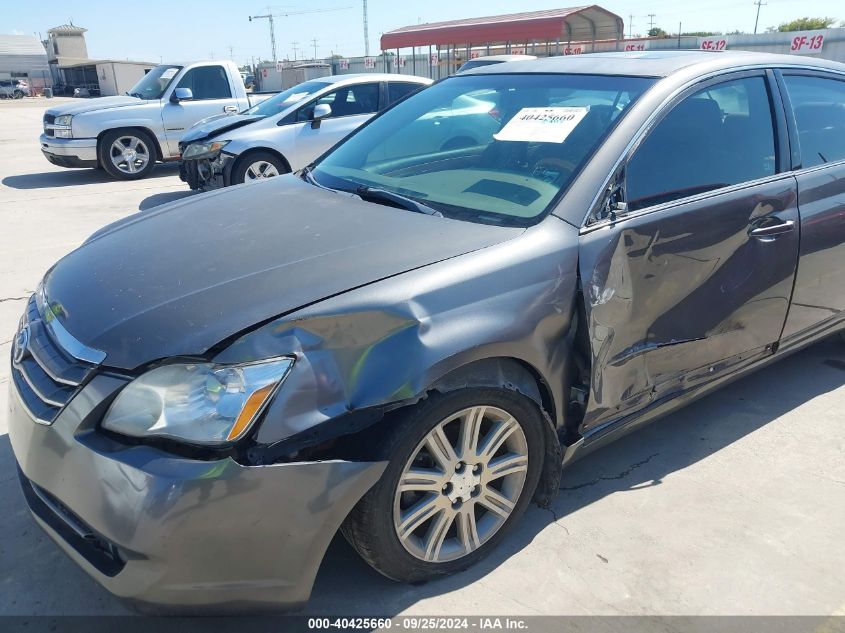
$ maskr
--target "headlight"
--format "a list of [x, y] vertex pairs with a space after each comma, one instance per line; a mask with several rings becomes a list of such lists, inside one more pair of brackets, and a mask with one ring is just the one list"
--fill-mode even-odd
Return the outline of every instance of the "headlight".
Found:
[[187, 146], [182, 156], [183, 159], [214, 158], [230, 141], [227, 140], [225, 141], [219, 141], [200, 143], [193, 143]]
[[71, 126], [72, 119], [72, 115], [62, 115], [54, 118], [54, 124], [58, 126]]
[[292, 366], [294, 359], [280, 358], [271, 360], [239, 365], [189, 364], [166, 365], [150, 371], [135, 380], [122, 390], [109, 409], [102, 424], [104, 428], [123, 434], [138, 437], [165, 437], [208, 445], [221, 445], [241, 438], [264, 409]]

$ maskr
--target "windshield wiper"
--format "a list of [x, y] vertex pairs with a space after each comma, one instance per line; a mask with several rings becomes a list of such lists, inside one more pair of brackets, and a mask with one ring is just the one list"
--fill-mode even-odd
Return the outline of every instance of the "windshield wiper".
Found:
[[144, 98], [142, 94], [137, 92], [132, 92], [134, 93], [126, 93], [130, 96], [136, 97], [140, 99], [142, 99]]
[[373, 202], [389, 202], [393, 203], [401, 208], [415, 212], [433, 216], [444, 217], [441, 212], [414, 199], [389, 191], [362, 185], [356, 188], [356, 192], [362, 199], [369, 200]]
[[320, 188], [336, 192], [337, 190], [327, 187], [318, 182], [317, 181], [312, 172], [311, 166], [307, 166], [302, 169], [302, 174], [306, 182]]

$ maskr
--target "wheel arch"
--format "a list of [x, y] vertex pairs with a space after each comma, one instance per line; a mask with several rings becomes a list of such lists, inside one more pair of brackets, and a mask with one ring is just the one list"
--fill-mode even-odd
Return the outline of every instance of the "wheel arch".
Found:
[[165, 160], [159, 140], [154, 132], [149, 128], [139, 125], [132, 125], [128, 126], [123, 126], [111, 127], [101, 131], [97, 135], [97, 158], [98, 166], [100, 163], [100, 152], [102, 140], [105, 135], [112, 132], [123, 131], [140, 131], [145, 133], [152, 139], [157, 155], [157, 162], [161, 162]]
[[293, 171], [289, 161], [286, 158], [281, 152], [273, 148], [265, 146], [258, 146], [256, 147], [252, 147], [240, 153], [232, 163], [229, 173], [229, 178], [231, 181], [231, 177], [249, 156], [259, 152], [266, 152], [273, 155], [282, 161], [284, 165], [287, 169], [289, 174]]

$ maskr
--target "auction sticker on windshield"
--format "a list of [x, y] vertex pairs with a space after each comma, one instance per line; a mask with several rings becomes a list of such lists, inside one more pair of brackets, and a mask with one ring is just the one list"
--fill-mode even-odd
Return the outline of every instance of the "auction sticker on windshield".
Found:
[[530, 107], [523, 108], [497, 133], [492, 136], [498, 141], [511, 141], [563, 143], [589, 111], [589, 107]]

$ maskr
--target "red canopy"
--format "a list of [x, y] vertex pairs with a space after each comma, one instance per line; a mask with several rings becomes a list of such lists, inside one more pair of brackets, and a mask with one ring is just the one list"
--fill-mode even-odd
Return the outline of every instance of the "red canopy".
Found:
[[439, 45], [466, 45], [477, 46], [489, 44], [518, 43], [534, 41], [558, 41], [564, 42], [621, 39], [624, 34], [624, 23], [622, 18], [596, 5], [530, 12], [406, 26], [383, 34], [381, 38], [381, 49], [386, 50], [416, 46]]

